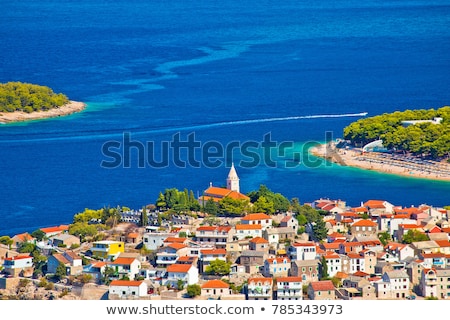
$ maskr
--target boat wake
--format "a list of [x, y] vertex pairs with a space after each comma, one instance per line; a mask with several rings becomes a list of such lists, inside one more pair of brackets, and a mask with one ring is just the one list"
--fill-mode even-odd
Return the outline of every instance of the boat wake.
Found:
[[363, 117], [367, 115], [367, 112], [362, 112], [360, 113], [332, 114], [306, 115], [300, 116], [278, 117], [265, 118], [241, 120], [227, 121], [203, 124], [197, 124], [181, 126], [167, 126], [155, 128], [139, 128], [129, 129], [125, 128], [119, 132], [113, 132], [109, 131], [105, 132], [97, 131], [92, 131], [88, 133], [76, 135], [64, 136], [34, 138], [0, 140], [0, 143], [27, 142], [63, 141], [72, 140], [86, 140], [107, 139], [118, 138], [122, 137], [125, 132], [132, 133], [134, 137], [144, 136], [149, 134], [172, 133], [183, 131], [198, 130], [208, 129], [217, 127], [234, 126], [261, 123], [291, 121], [311, 119], [326, 119], [333, 118], [356, 117]]

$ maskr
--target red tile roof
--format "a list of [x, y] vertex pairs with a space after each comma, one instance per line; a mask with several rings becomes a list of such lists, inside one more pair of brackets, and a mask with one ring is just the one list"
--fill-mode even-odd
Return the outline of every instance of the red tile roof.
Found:
[[185, 244], [177, 243], [171, 243], [166, 246], [177, 250], [187, 247]]
[[18, 234], [13, 237], [14, 238], [16, 238], [21, 241], [24, 242], [30, 241], [34, 239], [29, 233], [21, 233], [23, 234]]
[[262, 226], [259, 224], [245, 225], [247, 224], [238, 224], [235, 226], [236, 230], [258, 230], [262, 229]]
[[251, 213], [253, 214], [248, 214], [240, 220], [245, 221], [264, 220], [272, 219], [271, 217], [266, 214], [262, 213]]
[[267, 244], [268, 242], [267, 240], [261, 237], [256, 237], [252, 238], [249, 242], [262, 244]]
[[340, 259], [340, 256], [336, 253], [328, 253], [324, 255], [324, 258], [328, 260], [331, 259]]
[[272, 258], [269, 258], [265, 260], [269, 262], [268, 263], [272, 264], [276, 261], [277, 264], [283, 263], [287, 262], [285, 263], [290, 263], [290, 259], [285, 257], [276, 257]]
[[286, 216], [282, 218], [284, 219], [281, 219], [281, 222], [289, 222], [293, 217], [289, 215]]
[[49, 233], [62, 232], [66, 230], [67, 229], [60, 227], [62, 226], [54, 226], [56, 227], [51, 227], [41, 228], [40, 230], [47, 234]]
[[204, 255], [226, 255], [227, 252], [226, 249], [204, 249], [200, 252]]
[[362, 204], [366, 207], [371, 208], [385, 208], [384, 202], [386, 201], [382, 200], [369, 200]]
[[134, 280], [136, 281], [126, 280], [113, 280], [112, 282], [111, 280], [110, 286], [131, 286], [136, 287], [140, 286], [143, 282], [144, 281], [140, 281]]
[[435, 240], [435, 241], [438, 245], [438, 246], [442, 248], [443, 247], [450, 247], [450, 242], [447, 240]]
[[357, 212], [368, 212], [367, 208], [365, 207], [354, 207], [356, 208], [351, 208], [352, 211]]
[[33, 257], [26, 255], [22, 255], [24, 256], [17, 256], [5, 258], [4, 260], [9, 261], [19, 260], [32, 258]]
[[182, 238], [169, 236], [170, 237], [165, 238], [163, 242], [168, 243], [183, 243], [187, 240], [186, 238]]
[[352, 274], [355, 276], [364, 277], [366, 277], [370, 275], [366, 273], [361, 271], [358, 271]]
[[279, 277], [275, 280], [278, 282], [301, 282], [303, 281], [301, 277], [289, 276], [291, 277]]
[[323, 281], [311, 282], [310, 284], [314, 291], [334, 291], [335, 288], [331, 280], [325, 280]]
[[171, 264], [173, 265], [169, 265], [166, 270], [167, 270], [167, 272], [183, 273], [187, 273], [190, 269], [193, 266], [189, 264]]
[[129, 265], [133, 263], [136, 259], [134, 258], [119, 257], [110, 264], [115, 265]]
[[224, 197], [228, 195], [231, 191], [231, 190], [224, 188], [216, 187], [212, 186], [205, 190], [205, 195], [214, 195]]
[[352, 224], [352, 227], [358, 226], [363, 227], [361, 226], [370, 227], [375, 227], [379, 225], [371, 220], [363, 219]]
[[313, 242], [294, 242], [292, 245], [292, 246], [297, 247], [308, 247], [315, 246], [315, 243]]
[[252, 283], [256, 283], [261, 282], [261, 283], [270, 282], [268, 283], [272, 284], [273, 280], [272, 278], [258, 277], [252, 277], [254, 278], [249, 278], [248, 280], [248, 284]]
[[229, 288], [229, 284], [221, 280], [211, 280], [209, 281], [208, 281], [201, 286], [202, 289], [216, 288], [217, 289], [224, 288], [228, 289]]

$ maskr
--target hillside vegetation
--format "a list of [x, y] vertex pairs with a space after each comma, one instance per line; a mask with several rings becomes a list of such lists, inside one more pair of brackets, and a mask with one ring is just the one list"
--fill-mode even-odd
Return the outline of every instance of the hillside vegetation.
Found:
[[[383, 140], [383, 145], [389, 149], [417, 155], [428, 156], [436, 159], [450, 156], [450, 107], [446, 106], [438, 109], [397, 111], [393, 113], [384, 114], [359, 120], [344, 128], [344, 139], [350, 140], [353, 145], [361, 146], [379, 139]], [[431, 123], [422, 123], [406, 126], [402, 124], [402, 121], [411, 120], [432, 120], [439, 117], [443, 119], [439, 124]]]
[[50, 109], [59, 107], [69, 102], [69, 99], [62, 93], [57, 94], [49, 87], [26, 83], [16, 82], [7, 82], [9, 83], [0, 84], [0, 112], [7, 112], [22, 111], [29, 113], [36, 111], [45, 111]]

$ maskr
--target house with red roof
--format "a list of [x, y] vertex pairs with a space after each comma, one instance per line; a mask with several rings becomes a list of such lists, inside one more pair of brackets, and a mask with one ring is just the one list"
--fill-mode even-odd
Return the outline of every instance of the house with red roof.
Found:
[[263, 274], [264, 276], [269, 277], [284, 277], [288, 276], [290, 270], [291, 264], [291, 262], [289, 258], [285, 257], [275, 257], [273, 258], [269, 258], [264, 261]]
[[331, 280], [323, 280], [325, 281], [321, 281], [311, 282], [308, 286], [308, 298], [311, 300], [335, 300], [336, 298], [335, 292], [335, 288]]
[[345, 241], [346, 240], [346, 236], [344, 234], [337, 232], [332, 232], [332, 233], [327, 235], [327, 243], [331, 243], [337, 240], [341, 240]]
[[9, 257], [5, 258], [3, 262], [3, 272], [14, 277], [22, 276], [27, 277], [32, 276], [34, 270], [33, 261], [33, 257], [28, 255], [17, 255], [19, 256]]
[[196, 229], [195, 236], [194, 240], [200, 244], [213, 245], [217, 248], [225, 249], [228, 242], [233, 240], [234, 229], [230, 226], [201, 226]]
[[359, 242], [343, 242], [339, 244], [339, 252], [340, 254], [357, 253], [364, 249], [363, 244]]
[[221, 280], [216, 279], [210, 280], [201, 285], [201, 297], [205, 299], [212, 300], [245, 300], [245, 295], [241, 294], [234, 294], [229, 284]]
[[241, 218], [241, 224], [244, 225], [260, 225], [262, 228], [262, 230], [272, 227], [272, 223], [273, 219], [268, 215], [264, 213], [251, 213], [244, 216], [246, 217]]
[[303, 300], [303, 291], [302, 287], [303, 285], [301, 277], [287, 276], [289, 277], [278, 277], [276, 280], [276, 290], [274, 290], [274, 300]]
[[249, 240], [249, 249], [251, 250], [262, 251], [267, 252], [269, 249], [269, 241], [261, 237], [256, 237]]
[[250, 277], [247, 282], [246, 293], [246, 300], [273, 300], [273, 279], [265, 277]]
[[117, 259], [110, 263], [110, 267], [114, 269], [115, 275], [117, 277], [120, 279], [125, 277], [131, 280], [136, 279], [134, 278], [138, 275], [141, 268], [141, 264], [139, 260], [134, 257], [123, 257], [119, 256]]
[[341, 255], [338, 254], [333, 252], [334, 253], [327, 253], [323, 255], [327, 265], [327, 272], [329, 276], [330, 277], [334, 277], [337, 273], [342, 271], [342, 260]]
[[109, 300], [117, 298], [121, 299], [126, 298], [135, 298], [144, 297], [148, 295], [148, 288], [147, 284], [143, 281], [119, 280], [114, 280], [110, 283], [108, 292], [109, 294]]
[[383, 213], [393, 213], [394, 211], [395, 206], [387, 201], [383, 200], [367, 200], [362, 206], [366, 207], [369, 211], [370, 215], [373, 217]]
[[183, 287], [188, 285], [197, 284], [199, 280], [199, 274], [197, 266], [186, 264], [173, 264], [168, 266], [166, 270], [168, 274], [166, 282], [166, 285], [170, 285], [172, 287], [177, 287], [181, 282]]
[[367, 237], [376, 236], [378, 228], [378, 224], [376, 222], [366, 219], [362, 219], [352, 224], [350, 228], [351, 232], [351, 234], [355, 237]]
[[235, 227], [234, 240], [240, 240], [244, 239], [249, 238], [249, 239], [257, 237], [262, 237], [262, 233], [263, 229], [261, 225], [259, 224], [236, 224]]
[[26, 232], [24, 233], [15, 235], [11, 238], [13, 241], [12, 247], [18, 248], [19, 247], [24, 243], [29, 242], [34, 242], [35, 240], [35, 238], [30, 235], [30, 234]]
[[362, 255], [358, 253], [347, 253], [348, 261], [348, 270], [345, 270], [346, 273], [348, 273], [352, 274], [358, 271], [365, 271], [365, 257]]
[[339, 244], [343, 242], [344, 241], [336, 241], [331, 243], [327, 243], [325, 242], [320, 244], [320, 248], [326, 253], [324, 254], [331, 253], [338, 253], [339, 251]]
[[171, 243], [169, 244], [159, 248], [158, 249], [156, 256], [156, 264], [161, 267], [165, 267], [172, 264], [176, 263], [179, 257], [188, 255], [188, 248], [185, 244], [175, 243]]
[[59, 225], [61, 226], [56, 226], [50, 227], [40, 228], [41, 231], [45, 233], [46, 238], [60, 234], [68, 231], [68, 226], [66, 225]]

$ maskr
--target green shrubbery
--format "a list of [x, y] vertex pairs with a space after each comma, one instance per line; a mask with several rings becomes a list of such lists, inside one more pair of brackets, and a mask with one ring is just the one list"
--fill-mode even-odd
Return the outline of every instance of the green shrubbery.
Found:
[[23, 111], [29, 113], [36, 111], [43, 111], [58, 107], [68, 103], [69, 99], [63, 94], [56, 94], [48, 87], [25, 83], [17, 82], [9, 82], [4, 84], [0, 84], [0, 112], [6, 112]]

